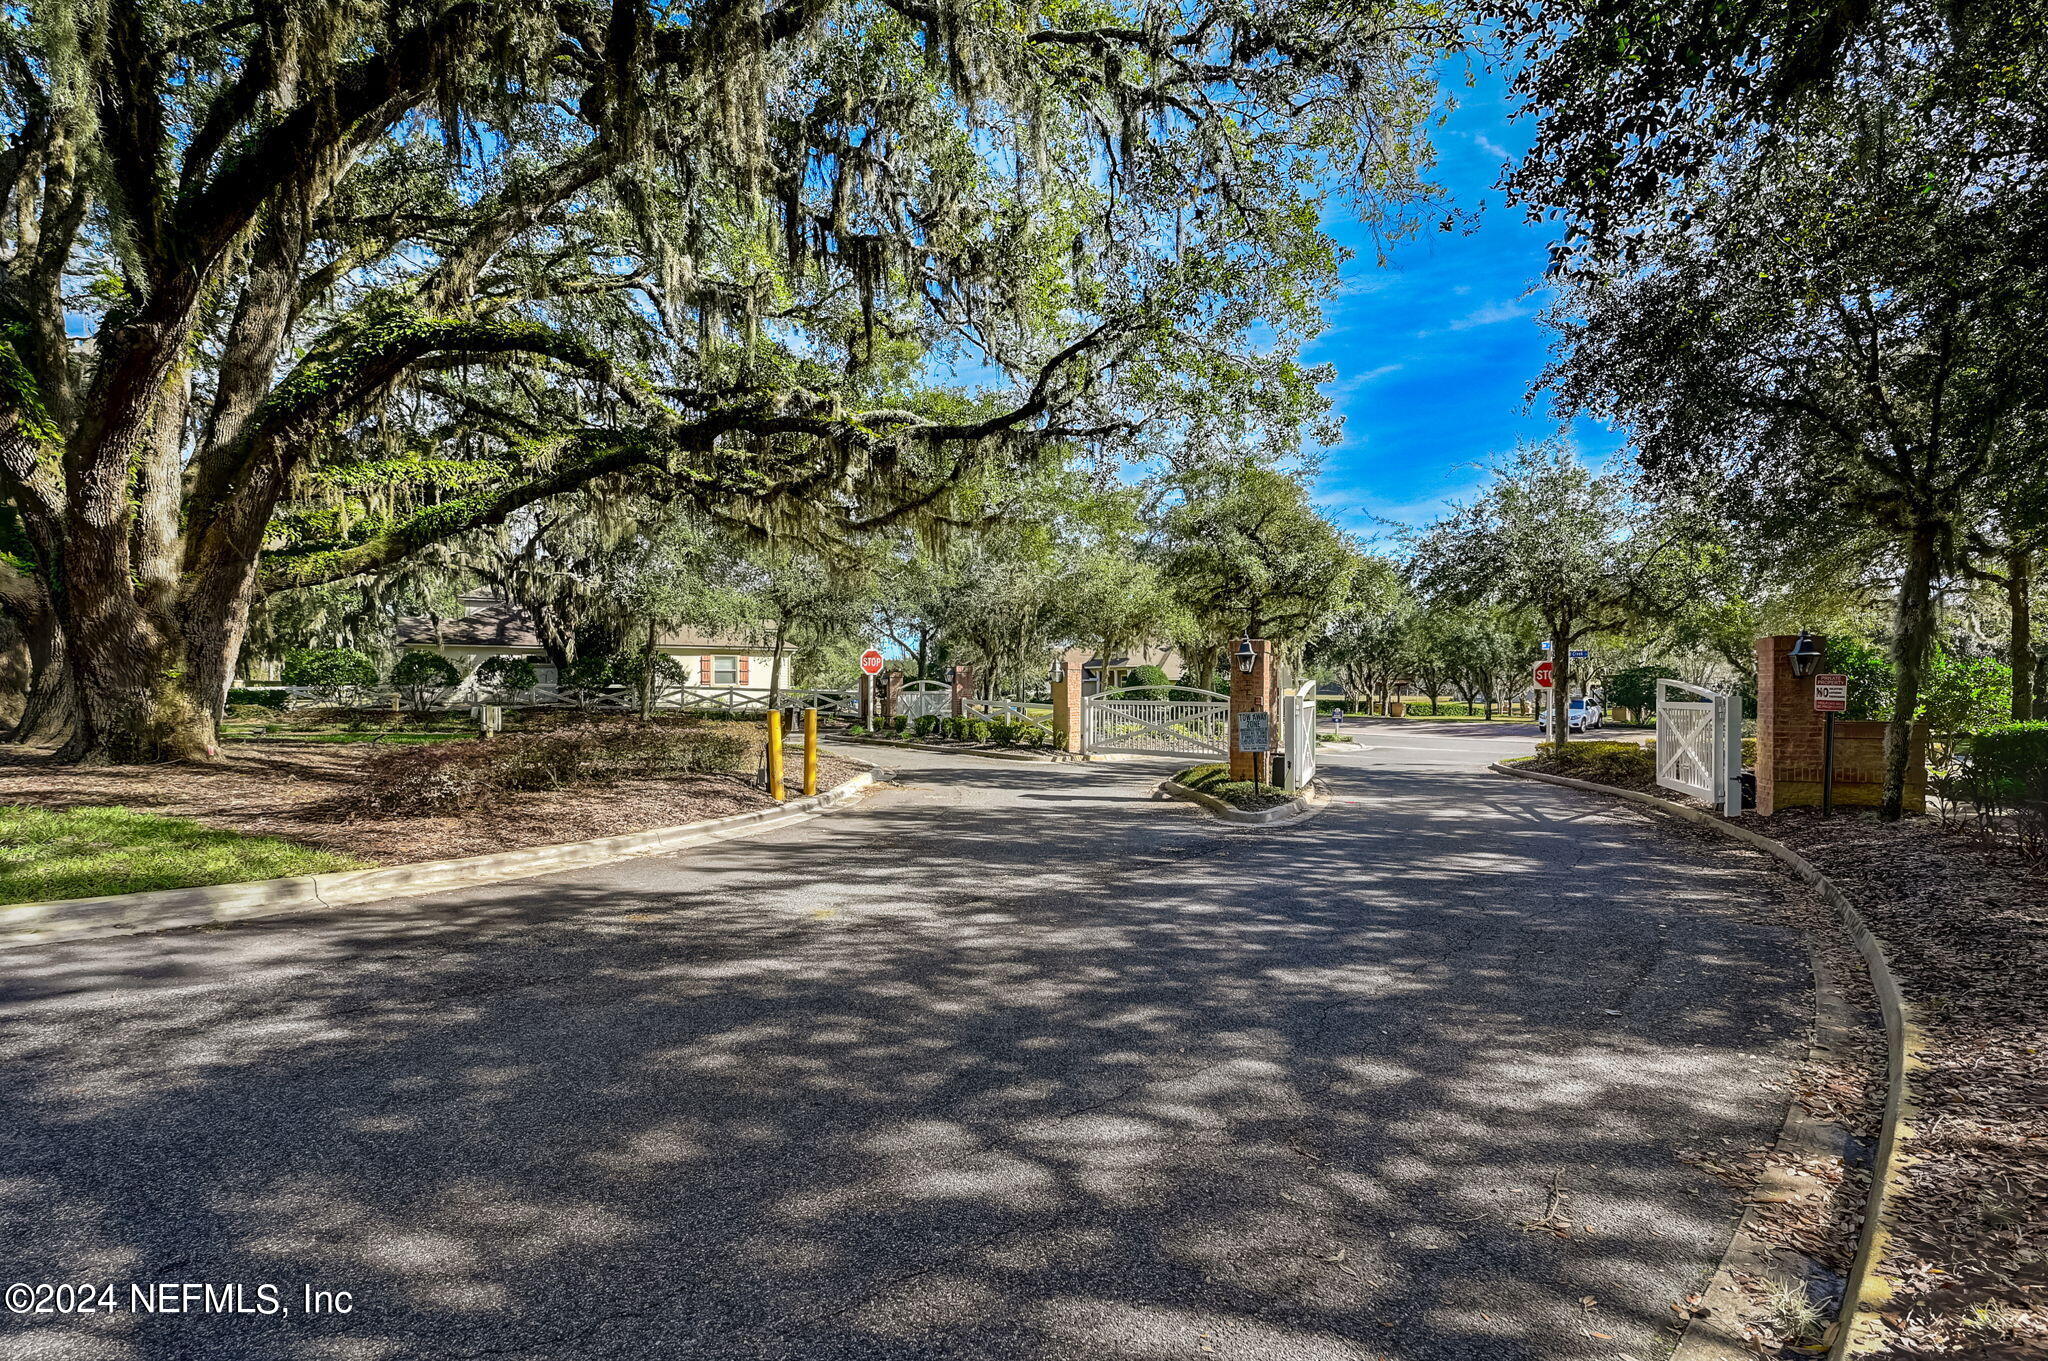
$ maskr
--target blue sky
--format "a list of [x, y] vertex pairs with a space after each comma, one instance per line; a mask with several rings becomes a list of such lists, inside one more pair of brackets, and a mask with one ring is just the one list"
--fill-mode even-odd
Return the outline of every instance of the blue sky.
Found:
[[[1526, 125], [1510, 125], [1511, 105], [1503, 81], [1488, 74], [1468, 89], [1459, 74], [1446, 74], [1445, 87], [1460, 103], [1434, 135], [1439, 158], [1433, 176], [1460, 209], [1479, 212], [1470, 232], [1430, 230], [1393, 244], [1383, 267], [1366, 232], [1353, 220], [1332, 224], [1336, 235], [1357, 253], [1344, 269], [1345, 289], [1330, 311], [1331, 328], [1305, 352], [1309, 361], [1333, 364], [1337, 377], [1327, 390], [1346, 419], [1342, 443], [1326, 451], [1318, 499], [1345, 527], [1372, 535], [1375, 516], [1406, 523], [1423, 523], [1480, 485], [1488, 459], [1511, 449], [1518, 438], [1542, 438], [1559, 425], [1543, 401], [1530, 408], [1525, 394], [1547, 361], [1549, 334], [1537, 318], [1545, 296], [1531, 291], [1543, 272], [1551, 229], [1506, 206], [1492, 186], [1504, 164], [1527, 146]], [[1592, 422], [1578, 422], [1571, 433], [1589, 458], [1601, 459], [1621, 444], [1619, 436]]]

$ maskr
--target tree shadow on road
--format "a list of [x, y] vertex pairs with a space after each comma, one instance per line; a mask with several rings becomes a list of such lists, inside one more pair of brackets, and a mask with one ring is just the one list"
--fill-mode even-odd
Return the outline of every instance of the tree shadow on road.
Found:
[[[907, 771], [904, 794], [764, 840], [356, 913], [14, 952], [1, 1015], [8, 1279], [267, 1281], [353, 1291], [349, 1316], [12, 1319], [0, 1355], [301, 1358], [518, 1357], [1653, 1358], [1668, 1350], [1675, 1299], [1702, 1284], [1737, 1213], [1731, 1192], [1674, 1154], [1750, 1143], [1775, 1124], [1802, 1026], [1805, 964], [1787, 936], [1733, 905], [1770, 883], [1751, 861], [1667, 838], [1585, 799], [1478, 775], [1339, 775], [1362, 803], [1273, 835], [1241, 836], [1143, 798], [1150, 771]], [[951, 792], [996, 782], [996, 804], [951, 802]]]

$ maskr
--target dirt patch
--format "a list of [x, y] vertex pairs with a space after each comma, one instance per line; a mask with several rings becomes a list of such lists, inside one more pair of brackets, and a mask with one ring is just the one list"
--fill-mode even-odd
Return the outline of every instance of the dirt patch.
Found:
[[2024, 861], [2011, 849], [1985, 846], [1928, 818], [1887, 825], [1859, 815], [1822, 820], [1805, 810], [1745, 822], [1792, 846], [1836, 882], [1880, 939], [1930, 1041], [1918, 1094], [1923, 1113], [1912, 1140], [1899, 1229], [1884, 1268], [1902, 1287], [1883, 1313], [1895, 1332], [1888, 1349], [1871, 1355], [1897, 1357], [2048, 1358], [2048, 1026], [2048, 867]]
[[[356, 805], [360, 763], [390, 747], [250, 741], [234, 743], [221, 763], [86, 768], [55, 763], [44, 754], [0, 747], [0, 802], [56, 809], [95, 805], [118, 805], [178, 816], [241, 832], [279, 836], [387, 866], [574, 841], [704, 820], [769, 806], [773, 801], [744, 777], [719, 775], [617, 782], [602, 787], [508, 794], [462, 817], [368, 815]], [[857, 764], [826, 755], [820, 759], [820, 788], [830, 789], [859, 772]]]

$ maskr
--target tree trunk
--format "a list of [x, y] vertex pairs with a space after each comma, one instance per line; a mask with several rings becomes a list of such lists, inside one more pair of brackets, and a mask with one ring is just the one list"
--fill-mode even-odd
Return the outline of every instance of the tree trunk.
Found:
[[1902, 816], [1914, 718], [1919, 705], [1926, 664], [1936, 622], [1930, 591], [1936, 567], [1937, 545], [1935, 525], [1917, 524], [1908, 536], [1905, 569], [1894, 611], [1892, 653], [1896, 674], [1896, 694], [1885, 737], [1885, 779], [1879, 817], [1885, 821], [1896, 821]]
[[1569, 683], [1570, 620], [1565, 620], [1552, 625], [1552, 652], [1553, 684], [1550, 697], [1552, 713], [1551, 739], [1561, 745], [1569, 741]]
[[70, 680], [61, 633], [54, 612], [44, 610], [23, 624], [23, 634], [29, 657], [30, 677], [24, 710], [5, 740], [13, 744], [52, 743], [61, 745], [69, 741], [76, 727], [77, 694]]
[[655, 667], [657, 654], [656, 625], [651, 618], [647, 624], [640, 689], [640, 717], [643, 722], [651, 721], [654, 711]]
[[2012, 672], [2012, 689], [2011, 716], [2014, 721], [2027, 721], [2033, 716], [2035, 657], [2032, 637], [2031, 602], [2033, 551], [2029, 549], [2015, 549], [2007, 554], [2006, 580], [2010, 619], [2010, 661]]

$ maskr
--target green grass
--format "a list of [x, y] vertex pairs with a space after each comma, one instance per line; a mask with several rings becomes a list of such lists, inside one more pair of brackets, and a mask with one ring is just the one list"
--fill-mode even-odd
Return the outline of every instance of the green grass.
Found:
[[140, 891], [225, 884], [364, 867], [362, 861], [271, 837], [252, 836], [122, 807], [91, 807], [60, 811], [0, 805], [0, 904], [91, 897]]

